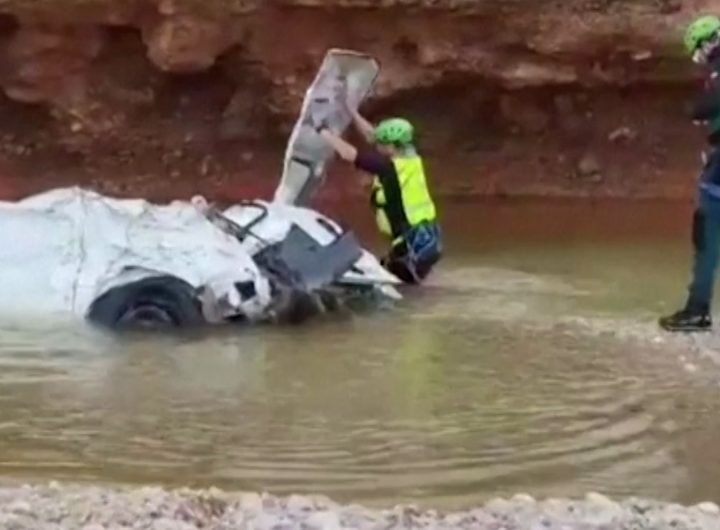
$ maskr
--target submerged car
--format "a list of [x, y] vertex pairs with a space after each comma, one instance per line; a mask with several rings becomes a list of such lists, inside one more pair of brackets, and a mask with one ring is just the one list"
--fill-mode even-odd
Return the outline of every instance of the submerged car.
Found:
[[306, 205], [323, 179], [328, 160], [333, 155], [308, 125], [320, 117], [339, 130], [345, 129], [351, 120], [340, 104], [336, 88], [341, 84], [357, 106], [366, 96], [378, 72], [374, 59], [352, 51], [330, 50], [307, 94], [287, 148], [281, 180], [272, 202], [249, 200], [220, 211], [201, 197], [160, 206], [141, 199], [117, 199], [77, 187], [55, 189], [15, 202], [0, 202], [0, 278], [0, 317], [81, 317], [100, 325], [115, 328], [137, 325], [187, 327], [201, 324], [246, 321], [255, 322], [285, 320], [294, 321], [356, 301], [401, 298], [394, 286], [401, 282], [382, 267], [377, 259], [359, 245], [352, 232]]
[[0, 261], [3, 273], [0, 288], [0, 314], [29, 317], [74, 315], [111, 328], [139, 325], [169, 325], [183, 327], [240, 320], [253, 322], [297, 319], [337, 307], [356, 297], [398, 298], [397, 279], [383, 268], [373, 255], [359, 246], [353, 234], [320, 213], [302, 207], [258, 201], [237, 204], [222, 212], [182, 200], [159, 206], [140, 199], [117, 199], [79, 188], [55, 189], [17, 202], [0, 204]]

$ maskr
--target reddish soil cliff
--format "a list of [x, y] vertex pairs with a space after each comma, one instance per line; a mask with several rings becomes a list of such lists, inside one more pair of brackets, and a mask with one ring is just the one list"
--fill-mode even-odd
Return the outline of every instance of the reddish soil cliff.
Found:
[[[53, 186], [77, 184], [116, 194], [169, 198], [200, 191], [211, 197], [267, 196], [278, 180], [284, 145], [305, 90], [328, 47], [347, 47], [375, 54], [384, 67], [376, 92], [366, 109], [370, 117], [402, 113], [417, 122], [422, 150], [427, 154], [435, 190], [446, 195], [555, 195], [648, 197], [689, 197], [699, 165], [703, 134], [686, 118], [696, 79], [681, 46], [681, 34], [689, 19], [712, 8], [711, 0], [171, 0], [5, 0], [0, 3], [0, 189], [1, 198], [20, 196]], [[334, 167], [325, 193], [344, 196], [363, 192], [362, 180], [340, 165]]]

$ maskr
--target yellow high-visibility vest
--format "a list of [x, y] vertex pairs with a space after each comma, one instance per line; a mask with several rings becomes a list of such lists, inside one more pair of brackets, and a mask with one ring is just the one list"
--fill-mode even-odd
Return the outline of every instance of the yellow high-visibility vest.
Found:
[[[404, 212], [411, 227], [416, 226], [424, 221], [434, 222], [436, 218], [436, 209], [427, 185], [423, 162], [419, 155], [408, 157], [393, 157], [393, 162], [399, 181]], [[379, 178], [375, 176], [373, 183], [373, 205], [375, 209], [376, 224], [382, 233], [392, 237], [392, 231], [389, 220], [385, 212], [386, 200], [385, 193]]]

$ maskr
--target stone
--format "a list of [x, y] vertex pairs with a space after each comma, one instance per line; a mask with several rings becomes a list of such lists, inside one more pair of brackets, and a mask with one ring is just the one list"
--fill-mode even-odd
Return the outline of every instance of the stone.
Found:
[[188, 522], [175, 519], [167, 518], [161, 518], [153, 521], [149, 527], [150, 529], [155, 530], [197, 530], [197, 525]]
[[485, 505], [485, 509], [492, 512], [500, 514], [505, 512], [511, 509], [512, 503], [505, 499], [501, 498], [495, 498], [488, 501]]
[[280, 525], [281, 521], [281, 517], [273, 514], [267, 513], [260, 513], [252, 522], [250, 528], [254, 528], [256, 530], [276, 530]]
[[310, 530], [337, 530], [341, 529], [339, 517], [335, 512], [325, 511], [318, 512], [315, 512], [306, 519], [305, 524]]
[[143, 28], [143, 37], [148, 49], [148, 56], [159, 69], [170, 72], [187, 73], [202, 71], [213, 65], [218, 55], [230, 45], [229, 34], [225, 29], [222, 24], [217, 21], [189, 15], [172, 15], [162, 19], [156, 24]]
[[686, 371], [689, 373], [693, 373], [697, 372], [698, 368], [697, 366], [691, 363], [685, 363], [684, 366], [685, 371]]
[[448, 525], [454, 528], [456, 527], [460, 527], [463, 522], [465, 518], [464, 514], [460, 513], [450, 513], [445, 516], [444, 521]]
[[527, 504], [533, 504], [535, 503], [535, 499], [531, 496], [525, 493], [519, 493], [515, 495], [511, 498], [512, 503], [513, 502]]
[[617, 504], [606, 496], [596, 492], [589, 492], [586, 496], [586, 501], [593, 504], [600, 506], [614, 506]]
[[33, 510], [29, 503], [25, 501], [21, 500], [16, 500], [10, 504], [7, 508], [10, 512], [20, 515], [24, 515], [31, 514]]
[[292, 513], [299, 513], [309, 511], [311, 511], [313, 508], [312, 502], [306, 497], [301, 496], [297, 495], [291, 495], [286, 502], [287, 509]]
[[633, 60], [638, 62], [650, 60], [653, 56], [652, 52], [648, 50], [641, 50], [643, 51], [635, 52], [632, 56]]
[[60, 96], [69, 96], [77, 100], [83, 99], [82, 84], [78, 84], [77, 80], [99, 54], [102, 49], [104, 40], [102, 31], [99, 26], [85, 25], [59, 27], [28, 24], [21, 26], [13, 36], [7, 48], [5, 74], [3, 85], [8, 96], [22, 102], [35, 103], [46, 101], [59, 101]]
[[624, 140], [627, 141], [631, 141], [637, 138], [637, 132], [632, 129], [628, 127], [623, 126], [616, 129], [611, 132], [608, 136], [609, 141], [616, 143]]
[[698, 510], [707, 514], [715, 515], [720, 514], [720, 507], [716, 504], [712, 502], [703, 502], [697, 505]]
[[601, 169], [600, 164], [597, 158], [591, 153], [586, 153], [580, 160], [577, 167], [580, 177], [587, 178], [596, 177], [600, 175]]
[[253, 512], [261, 512], [263, 508], [263, 503], [262, 499], [260, 495], [256, 493], [244, 493], [241, 498], [239, 504], [242, 510]]

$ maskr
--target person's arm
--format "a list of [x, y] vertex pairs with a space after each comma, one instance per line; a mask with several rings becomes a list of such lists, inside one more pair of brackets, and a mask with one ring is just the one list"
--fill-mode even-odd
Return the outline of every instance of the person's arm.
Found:
[[348, 111], [352, 118], [353, 123], [356, 129], [364, 138], [368, 143], [372, 143], [375, 128], [373, 124], [363, 117], [357, 110], [353, 109], [348, 106]]
[[323, 126], [316, 129], [318, 133], [335, 151], [341, 158], [349, 162], [354, 163], [357, 157], [358, 151], [354, 146], [347, 142], [338, 135], [326, 127]]

